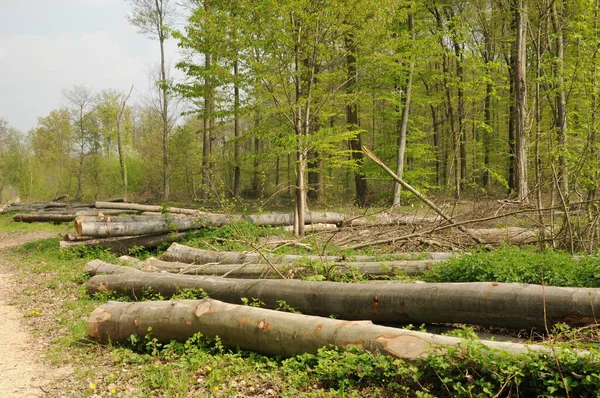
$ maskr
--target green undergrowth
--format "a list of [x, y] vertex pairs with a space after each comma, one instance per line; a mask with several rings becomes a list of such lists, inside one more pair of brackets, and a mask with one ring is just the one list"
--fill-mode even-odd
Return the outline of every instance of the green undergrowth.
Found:
[[486, 281], [501, 282], [511, 282], [535, 284], [544, 284], [550, 286], [590, 287], [600, 287], [600, 258], [595, 256], [580, 256], [576, 257], [560, 251], [553, 251], [539, 252], [532, 249], [527, 250], [511, 247], [503, 247], [490, 252], [477, 252], [457, 258], [451, 259], [433, 266], [432, 270], [427, 272], [421, 279], [430, 282], [482, 282]]

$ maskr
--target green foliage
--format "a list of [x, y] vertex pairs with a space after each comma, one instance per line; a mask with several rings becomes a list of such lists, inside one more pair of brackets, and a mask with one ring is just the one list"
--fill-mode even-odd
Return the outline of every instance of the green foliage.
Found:
[[423, 279], [430, 282], [481, 282], [485, 281], [529, 283], [534, 284], [545, 284], [551, 286], [591, 287], [600, 287], [600, 260], [594, 256], [581, 256], [577, 258], [563, 252], [551, 251], [540, 253], [530, 250], [524, 250], [517, 248], [505, 247], [489, 252], [477, 252], [457, 258], [451, 259], [434, 265], [431, 271], [426, 272]]

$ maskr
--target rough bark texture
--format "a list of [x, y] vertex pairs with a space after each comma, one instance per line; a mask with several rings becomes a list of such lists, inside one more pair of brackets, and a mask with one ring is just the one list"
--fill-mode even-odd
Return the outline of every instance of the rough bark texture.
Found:
[[[109, 302], [97, 308], [90, 316], [87, 329], [89, 336], [102, 342], [124, 342], [132, 335], [145, 336], [152, 327], [152, 337], [163, 343], [173, 340], [184, 341], [199, 332], [210, 338], [219, 337], [225, 346], [236, 347], [268, 355], [288, 357], [304, 353], [315, 353], [323, 346], [334, 345], [347, 348], [351, 346], [376, 354], [383, 354], [409, 360], [426, 357], [431, 351], [444, 346], [458, 347], [463, 339], [375, 325], [368, 321], [346, 321], [274, 311], [254, 307], [229, 304], [210, 299], [202, 300], [154, 301], [134, 303]], [[483, 340], [482, 345], [514, 354], [526, 353], [531, 350], [550, 351], [547, 347]]]
[[[346, 260], [339, 256], [295, 255], [276, 255], [268, 254], [264, 256], [258, 253], [220, 252], [213, 251], [194, 248], [183, 245], [177, 243], [173, 243], [162, 256], [162, 260], [179, 262], [191, 264], [206, 264], [208, 263], [219, 264], [267, 263], [267, 259], [272, 263], [291, 263], [299, 260], [310, 261], [329, 261], [338, 262]], [[432, 252], [419, 254], [411, 253], [400, 253], [396, 255], [396, 259], [409, 259], [424, 255], [430, 260], [440, 260], [454, 257], [454, 253]], [[376, 261], [372, 256], [354, 256], [353, 261], [363, 262]]]
[[[258, 225], [268, 225], [272, 226], [287, 225], [294, 225], [294, 214], [276, 213], [266, 213], [264, 214], [248, 215], [244, 217], [244, 220]], [[316, 212], [313, 211], [305, 213], [304, 220], [305, 224], [319, 223], [340, 224], [343, 222], [343, 217], [340, 213], [328, 212]]]
[[197, 229], [207, 226], [221, 226], [229, 223], [233, 216], [209, 214], [193, 217], [156, 216], [105, 217], [79, 217], [75, 219], [75, 228], [78, 234], [85, 236], [102, 238], [107, 237], [112, 237], [153, 234], [159, 234]]
[[[204, 264], [200, 265], [177, 262], [170, 262], [151, 258], [144, 261], [141, 270], [148, 272], [158, 272], [162, 271], [171, 273], [191, 275], [202, 275], [225, 276], [233, 278], [253, 279], [267, 277], [276, 278], [280, 276], [267, 264], [254, 264], [250, 263], [242, 264]], [[342, 262], [323, 265], [329, 272], [346, 274], [356, 272], [373, 276], [392, 276], [402, 272], [408, 275], [420, 275], [426, 270], [431, 269], [431, 265], [440, 261], [434, 260], [406, 260], [404, 261], [357, 262]], [[295, 266], [288, 264], [284, 265], [273, 265], [287, 278], [294, 278], [314, 274], [314, 268], [305, 266]]]
[[165, 234], [151, 235], [129, 236], [118, 237], [98, 239], [91, 239], [68, 241], [63, 241], [59, 242], [60, 248], [65, 249], [80, 246], [97, 246], [106, 248], [118, 254], [128, 254], [131, 249], [137, 247], [154, 248], [165, 242], [170, 243], [185, 237], [186, 233], [167, 233]]
[[156, 205], [144, 205], [133, 203], [125, 203], [103, 202], [96, 202], [95, 206], [98, 208], [113, 209], [128, 210], [144, 212], [146, 211], [151, 212], [158, 212], [160, 213], [164, 211], [168, 213], [181, 214], [192, 215], [207, 214], [198, 210], [173, 207], [164, 207]]
[[89, 280], [87, 290], [90, 294], [109, 291], [140, 297], [149, 287], [154, 292], [168, 297], [184, 289], [202, 289], [212, 298], [235, 304], [242, 304], [242, 298], [254, 298], [264, 302], [266, 308], [278, 308], [278, 300], [285, 300], [288, 305], [302, 313], [327, 317], [333, 315], [345, 320], [370, 320], [382, 323], [409, 324], [436, 323], [454, 323], [475, 324], [519, 329], [523, 328], [544, 330], [546, 326], [561, 322], [573, 325], [583, 325], [596, 323], [596, 314], [600, 313], [600, 289], [545, 287], [537, 285], [490, 283], [375, 284], [354, 284], [330, 282], [314, 282], [294, 280], [249, 280], [212, 277], [148, 273], [133, 270], [122, 274], [110, 275], [96, 275]]

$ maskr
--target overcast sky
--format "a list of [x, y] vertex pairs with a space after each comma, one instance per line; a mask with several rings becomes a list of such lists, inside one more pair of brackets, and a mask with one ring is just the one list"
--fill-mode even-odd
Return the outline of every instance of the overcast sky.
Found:
[[[81, 84], [87, 85], [97, 92], [109, 88], [126, 91], [134, 84], [133, 101], [148, 94], [150, 69], [159, 62], [159, 43], [137, 33], [137, 29], [129, 24], [126, 18], [131, 6], [127, 0], [0, 0], [0, 118], [6, 119], [10, 125], [24, 132], [36, 126], [38, 117], [47, 115], [52, 110], [64, 105], [60, 90]], [[173, 65], [177, 60], [176, 42], [170, 39], [167, 43], [167, 58]]]

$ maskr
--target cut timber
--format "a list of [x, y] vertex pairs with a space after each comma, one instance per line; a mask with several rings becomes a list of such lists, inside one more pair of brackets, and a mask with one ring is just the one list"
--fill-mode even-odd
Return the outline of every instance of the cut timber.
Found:
[[[535, 230], [526, 228], [514, 227], [509, 227], [505, 228], [475, 229], [467, 229], [473, 234], [490, 243], [499, 243], [503, 242], [518, 243], [536, 243], [539, 239], [539, 230]], [[550, 236], [550, 231], [547, 231], [547, 236]]]
[[[284, 213], [267, 213], [263, 214], [249, 215], [245, 216], [245, 220], [257, 225], [267, 225], [272, 226], [289, 225], [293, 225], [294, 221], [294, 216], [292, 213], [288, 214]], [[343, 218], [340, 213], [328, 212], [318, 212], [312, 211], [305, 214], [305, 224], [314, 224], [318, 223], [329, 224], [340, 224], [343, 222]]]
[[36, 222], [48, 222], [61, 223], [72, 222], [76, 218], [76, 214], [64, 214], [42, 213], [32, 213], [28, 214], [18, 213], [13, 216], [13, 220], [16, 222], [25, 222], [29, 223]]
[[359, 284], [263, 279], [257, 280], [229, 279], [214, 277], [181, 275], [165, 273], [149, 273], [133, 270], [122, 274], [96, 275], [89, 280], [87, 287], [88, 293], [110, 291], [140, 297], [149, 287], [154, 292], [168, 297], [184, 289], [202, 289], [212, 298], [235, 304], [242, 304], [242, 298], [254, 298], [264, 302], [266, 308], [277, 308], [281, 299], [301, 313], [327, 317], [334, 314], [346, 320], [370, 320], [380, 323], [407, 324], [438, 323], [457, 323], [504, 327], [514, 329], [529, 328], [545, 329], [545, 317], [549, 326], [561, 322], [573, 325], [584, 325], [596, 323], [596, 314], [600, 314], [600, 289], [570, 288], [520, 284], [487, 283], [375, 284]]
[[415, 215], [397, 215], [386, 213], [376, 214], [365, 216], [356, 217], [344, 222], [344, 226], [363, 226], [374, 225], [372, 226], [381, 225], [416, 225], [431, 224], [443, 221], [441, 217], [437, 216]]
[[[316, 223], [318, 224], [310, 224], [305, 226], [304, 229], [305, 232], [311, 232], [330, 231], [334, 231], [338, 229], [339, 228], [337, 224]], [[284, 226], [282, 229], [287, 232], [293, 232], [293, 226], [289, 225], [290, 226]]]
[[[247, 306], [235, 305], [211, 299], [198, 300], [152, 301], [135, 303], [109, 302], [95, 309], [88, 319], [87, 333], [90, 337], [103, 342], [126, 342], [131, 335], [145, 336], [151, 327], [153, 337], [163, 344], [175, 340], [184, 342], [198, 332], [210, 338], [218, 336], [225, 346], [252, 351], [265, 355], [289, 357], [304, 353], [316, 353], [320, 347], [332, 345], [345, 348], [354, 346], [374, 354], [383, 354], [409, 360], [423, 358], [439, 347], [459, 347], [463, 340], [459, 338], [375, 325], [368, 321], [347, 321], [275, 311]], [[481, 340], [481, 344], [487, 347], [504, 351], [514, 355], [533, 351], [551, 351], [545, 346]]]
[[159, 234], [177, 231], [185, 231], [193, 229], [198, 229], [208, 225], [215, 226], [220, 226], [229, 223], [229, 217], [224, 215], [220, 216], [210, 215], [205, 215], [194, 217], [156, 216], [91, 217], [82, 216], [75, 219], [75, 228], [78, 234], [85, 236], [96, 237], [100, 238], [138, 235]]
[[16, 222], [72, 222], [79, 216], [98, 216], [101, 214], [105, 216], [111, 215], [128, 214], [132, 213], [121, 210], [99, 209], [91, 210], [81, 210], [77, 211], [71, 210], [64, 210], [48, 212], [36, 212], [27, 214], [19, 213], [14, 215], [12, 219]]
[[199, 210], [171, 207], [165, 207], [154, 205], [143, 205], [134, 203], [112, 202], [96, 202], [96, 207], [99, 208], [115, 209], [126, 210], [130, 210], [144, 212], [172, 213], [191, 215], [207, 214]]
[[131, 249], [137, 247], [154, 248], [158, 246], [162, 243], [170, 243], [185, 237], [186, 233], [166, 233], [166, 234], [131, 236], [97, 239], [79, 239], [59, 242], [60, 248], [65, 249], [80, 246], [97, 246], [106, 248], [111, 250], [115, 253], [122, 254], [128, 254]]
[[[190, 247], [176, 243], [173, 243], [162, 256], [162, 260], [192, 264], [222, 263], [227, 264], [264, 263], [268, 261], [274, 264], [279, 263], [292, 263], [299, 260], [307, 261], [336, 262], [345, 261], [345, 257], [337, 256], [297, 255], [274, 255], [270, 254], [262, 255], [259, 253], [221, 252], [199, 249]], [[431, 260], [442, 260], [454, 257], [454, 253], [432, 252], [430, 253], [408, 253], [393, 255], [394, 259], [400, 260], [426, 257], [425, 258]], [[353, 256], [352, 260], [358, 262], [366, 262], [379, 261], [370, 256]]]
[[[165, 272], [192, 275], [200, 275], [227, 276], [233, 278], [253, 279], [269, 276], [275, 278], [279, 277], [268, 264], [206, 264], [200, 265], [177, 262], [168, 262], [151, 258], [144, 261], [141, 270], [148, 272]], [[321, 266], [334, 273], [348, 274], [354, 272], [374, 276], [392, 276], [401, 272], [407, 275], [421, 275], [426, 270], [431, 269], [432, 264], [439, 262], [439, 260], [407, 260], [403, 261], [357, 262], [343, 262], [329, 263]], [[284, 275], [289, 278], [298, 277], [314, 274], [314, 269], [306, 266], [294, 266], [290, 264], [284, 265], [273, 265]]]

